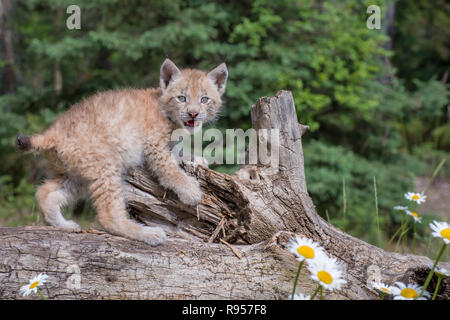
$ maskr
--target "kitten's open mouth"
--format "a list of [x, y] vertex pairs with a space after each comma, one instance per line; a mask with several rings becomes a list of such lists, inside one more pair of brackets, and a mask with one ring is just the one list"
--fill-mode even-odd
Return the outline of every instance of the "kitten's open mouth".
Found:
[[194, 126], [198, 125], [199, 121], [191, 120], [187, 120], [189, 121], [185, 121], [184, 124], [185, 126], [192, 127], [196, 127]]

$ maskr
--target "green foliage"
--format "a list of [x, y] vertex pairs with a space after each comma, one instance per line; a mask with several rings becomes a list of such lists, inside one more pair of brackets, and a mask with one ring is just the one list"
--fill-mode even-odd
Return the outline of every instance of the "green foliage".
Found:
[[[416, 173], [423, 170], [423, 165], [419, 162], [401, 156], [394, 162], [388, 164], [381, 161], [370, 161], [342, 147], [331, 146], [319, 141], [312, 141], [306, 144], [304, 149], [305, 163], [305, 172], [307, 180], [308, 191], [313, 200], [319, 213], [325, 218], [325, 210], [328, 211], [332, 223], [354, 235], [376, 243], [376, 211], [374, 197], [373, 177], [376, 176], [378, 202], [380, 221], [380, 230], [390, 230], [392, 223], [400, 223], [399, 216], [394, 214], [393, 207], [402, 203], [407, 190], [413, 190], [413, 179]], [[345, 195], [346, 207], [345, 218], [343, 211], [344, 204], [343, 187], [343, 181], [345, 181]]]
[[0, 176], [0, 216], [1, 226], [31, 225], [37, 222], [39, 213], [35, 200], [33, 196], [35, 187], [22, 178], [17, 186], [12, 185], [11, 176]]
[[399, 71], [399, 76], [406, 80], [409, 88], [414, 88], [414, 79], [419, 79], [425, 81], [433, 77], [441, 78], [449, 69], [450, 48], [447, 41], [450, 37], [450, 20], [449, 18], [450, 6], [449, 2], [445, 0], [436, 0], [432, 1], [424, 0], [417, 0], [413, 1], [405, 0], [397, 0], [394, 25], [393, 31], [395, 40], [393, 46], [394, 55], [393, 60]]
[[404, 138], [406, 146], [411, 150], [415, 146], [423, 144], [430, 144], [436, 149], [450, 151], [450, 137], [449, 124], [446, 115], [447, 109], [450, 99], [449, 85], [445, 85], [440, 82], [433, 79], [425, 82], [415, 79], [414, 82], [417, 89], [413, 97], [411, 105], [409, 109], [405, 111], [401, 120], [398, 124], [400, 131]]

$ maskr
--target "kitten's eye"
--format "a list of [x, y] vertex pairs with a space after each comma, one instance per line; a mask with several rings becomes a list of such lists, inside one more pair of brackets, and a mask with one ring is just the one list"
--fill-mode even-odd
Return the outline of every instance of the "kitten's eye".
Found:
[[183, 103], [186, 102], [186, 97], [184, 96], [177, 96], [177, 99], [178, 101]]
[[202, 101], [200, 102], [204, 104], [207, 103], [210, 99], [207, 97], [202, 97], [200, 101]]

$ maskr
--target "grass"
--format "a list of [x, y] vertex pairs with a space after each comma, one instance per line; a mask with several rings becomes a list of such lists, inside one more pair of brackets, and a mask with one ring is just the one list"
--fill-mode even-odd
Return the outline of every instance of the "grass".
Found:
[[376, 178], [374, 175], [373, 180], [374, 178], [374, 189], [375, 207], [376, 215], [377, 227], [378, 245], [380, 248], [381, 242], [381, 237], [379, 221], [379, 217], [378, 202], [377, 191], [376, 182]]

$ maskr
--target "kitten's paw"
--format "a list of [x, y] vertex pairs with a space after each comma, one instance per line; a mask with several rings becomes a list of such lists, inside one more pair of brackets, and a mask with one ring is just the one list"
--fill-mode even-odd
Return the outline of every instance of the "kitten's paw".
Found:
[[194, 157], [193, 161], [189, 160], [182, 160], [182, 162], [187, 164], [191, 164], [195, 167], [197, 167], [199, 165], [203, 166], [207, 168], [209, 167], [209, 163], [206, 158], [199, 156], [195, 156], [194, 154], [193, 159]]
[[199, 156], [194, 156], [194, 162], [193, 160], [194, 166], [196, 166], [201, 165], [207, 168], [209, 167], [209, 164], [206, 158]]
[[181, 202], [182, 202], [188, 205], [196, 205], [201, 201], [202, 197], [202, 192], [199, 185], [198, 181], [193, 177], [189, 176], [187, 176], [187, 180], [185, 185], [180, 186], [176, 192]]
[[74, 232], [79, 232], [81, 231], [81, 227], [75, 222], [71, 220], [64, 222], [64, 224], [60, 226], [59, 227], [67, 231]]
[[166, 234], [162, 228], [158, 227], [144, 227], [142, 233], [142, 241], [152, 246], [156, 246], [161, 244], [165, 241], [166, 237]]

